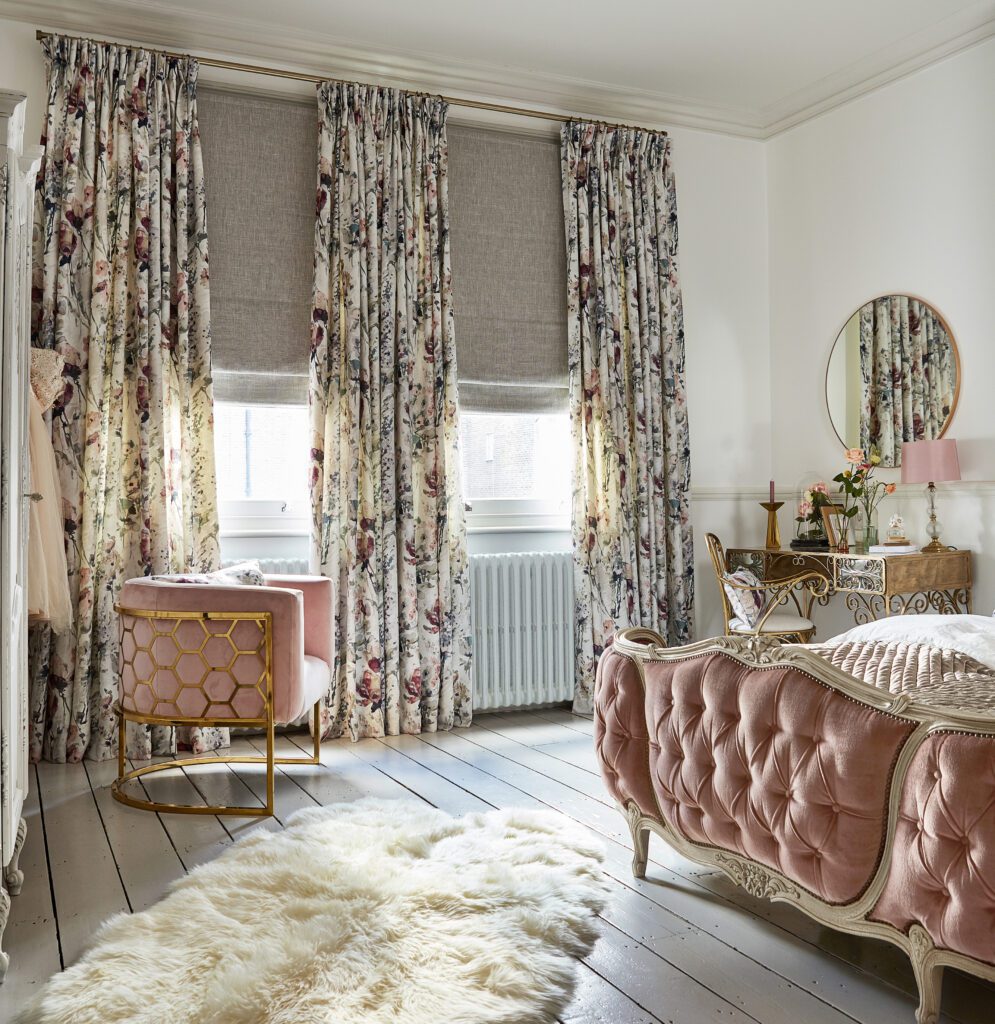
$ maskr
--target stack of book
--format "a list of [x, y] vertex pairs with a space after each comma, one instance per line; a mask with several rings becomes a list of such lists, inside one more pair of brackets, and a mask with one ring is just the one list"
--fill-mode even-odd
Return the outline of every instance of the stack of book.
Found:
[[917, 544], [910, 543], [906, 544], [881, 544], [871, 545], [868, 550], [870, 554], [881, 555], [910, 554], [919, 553], [920, 549]]

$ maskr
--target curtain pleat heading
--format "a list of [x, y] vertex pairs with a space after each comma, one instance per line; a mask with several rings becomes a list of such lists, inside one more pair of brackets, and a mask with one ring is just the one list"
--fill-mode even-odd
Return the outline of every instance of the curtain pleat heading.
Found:
[[565, 412], [568, 406], [566, 261], [558, 147], [555, 141], [466, 126], [449, 126], [450, 218], [460, 403], [464, 410], [479, 412]]
[[202, 87], [198, 99], [204, 168], [211, 235], [212, 360], [215, 397], [220, 402], [306, 405], [314, 228], [315, 169], [317, 162], [317, 116], [314, 104]]

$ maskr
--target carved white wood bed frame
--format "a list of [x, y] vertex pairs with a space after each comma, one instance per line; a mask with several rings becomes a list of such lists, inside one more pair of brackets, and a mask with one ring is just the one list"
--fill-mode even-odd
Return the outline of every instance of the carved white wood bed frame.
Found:
[[936, 947], [927, 930], [915, 923], [907, 935], [889, 924], [866, 919], [882, 892], [889, 873], [899, 803], [909, 764], [923, 742], [933, 733], [953, 731], [983, 736], [995, 736], [995, 718], [916, 704], [907, 694], [893, 695], [877, 689], [840, 670], [817, 655], [797, 645], [783, 645], [761, 638], [719, 637], [668, 650], [659, 635], [648, 629], [627, 629], [616, 635], [613, 650], [635, 662], [645, 691], [644, 663], [650, 661], [670, 662], [721, 652], [747, 667], [791, 666], [859, 703], [916, 723], [916, 729], [902, 747], [892, 775], [883, 853], [870, 884], [859, 898], [846, 905], [828, 904], [772, 868], [731, 852], [691, 841], [664, 821], [644, 816], [633, 801], [620, 809], [627, 819], [633, 840], [633, 875], [645, 878], [650, 831], [657, 834], [688, 860], [719, 869], [753, 896], [792, 904], [822, 924], [841, 931], [883, 939], [903, 949], [911, 961], [920, 998], [916, 1016], [917, 1024], [935, 1024], [939, 1019], [943, 968], [949, 966], [995, 982], [995, 967], [965, 955]]

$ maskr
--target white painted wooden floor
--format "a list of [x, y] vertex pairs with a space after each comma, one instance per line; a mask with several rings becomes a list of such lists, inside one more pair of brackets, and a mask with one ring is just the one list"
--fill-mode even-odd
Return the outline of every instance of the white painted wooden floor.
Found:
[[[900, 952], [889, 945], [830, 932], [790, 908], [753, 899], [719, 874], [702, 871], [653, 839], [647, 880], [631, 878], [628, 827], [605, 793], [595, 764], [590, 721], [556, 710], [480, 716], [472, 728], [445, 734], [326, 744], [320, 766], [286, 766], [277, 775], [275, 819], [245, 819], [149, 814], [113, 802], [108, 787], [116, 771], [112, 762], [71, 766], [40, 763], [27, 811], [28, 837], [21, 861], [25, 874], [24, 891], [14, 899], [4, 946], [12, 956], [8, 979], [0, 989], [0, 1024], [5, 1024], [49, 975], [78, 958], [95, 928], [113, 912], [142, 910], [158, 899], [172, 879], [218, 854], [251, 828], [278, 829], [297, 808], [373, 796], [423, 800], [453, 814], [509, 805], [555, 808], [589, 827], [606, 841], [614, 896], [603, 917], [601, 937], [591, 955], [578, 965], [577, 993], [561, 1024], [701, 1024], [705, 1022], [780, 1024], [913, 1024], [915, 1003], [912, 973]], [[258, 800], [264, 783], [261, 769], [210, 765], [148, 783], [149, 792], [158, 799], [227, 803]], [[995, 987], [948, 970], [944, 996], [945, 1020], [977, 1024], [994, 1020]], [[279, 745], [308, 747], [305, 736], [281, 737]]]

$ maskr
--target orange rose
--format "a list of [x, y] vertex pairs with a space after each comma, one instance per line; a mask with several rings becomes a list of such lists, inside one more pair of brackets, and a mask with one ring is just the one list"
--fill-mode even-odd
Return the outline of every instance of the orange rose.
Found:
[[861, 465], [865, 460], [865, 451], [861, 448], [848, 448], [845, 452], [845, 460], [852, 465]]
[[894, 493], [896, 489], [896, 483], [889, 483], [885, 485], [885, 493], [890, 495]]

